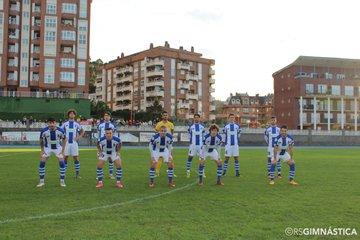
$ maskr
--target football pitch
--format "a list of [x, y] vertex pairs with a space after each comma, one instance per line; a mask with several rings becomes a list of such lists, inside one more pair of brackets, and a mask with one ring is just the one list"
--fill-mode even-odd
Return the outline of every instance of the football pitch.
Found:
[[[359, 236], [341, 237], [329, 237], [329, 239], [358, 239], [360, 234], [360, 149], [352, 148], [295, 148], [296, 178], [300, 186], [289, 186], [287, 179], [289, 167], [283, 163], [283, 179], [277, 179], [274, 186], [269, 185], [266, 176], [266, 157], [265, 148], [241, 148], [240, 153], [241, 175], [239, 179], [234, 176], [234, 166], [232, 161], [227, 175], [223, 180], [225, 186], [215, 186], [216, 168], [212, 161], [207, 160], [205, 185], [201, 187], [196, 185], [197, 176], [196, 171], [197, 160], [193, 161], [191, 178], [186, 178], [185, 165], [187, 154], [187, 149], [174, 149], [176, 187], [170, 190], [167, 185], [166, 168], [163, 164], [161, 176], [156, 179], [156, 188], [148, 189], [149, 152], [146, 148], [128, 148], [124, 147], [121, 151], [123, 162], [123, 178], [125, 189], [115, 189], [115, 181], [107, 178], [107, 166], [104, 170], [105, 176], [104, 189], [95, 189], [96, 179], [96, 151], [90, 148], [80, 151], [81, 165], [81, 179], [75, 181], [73, 161], [69, 162], [66, 179], [67, 188], [59, 187], [59, 174], [57, 162], [53, 156], [46, 164], [46, 186], [37, 190], [39, 151], [32, 149], [0, 149], [0, 239], [293, 239], [284, 234], [285, 228], [323, 228], [336, 227], [355, 228]], [[300, 236], [295, 239], [321, 239], [325, 236]]]

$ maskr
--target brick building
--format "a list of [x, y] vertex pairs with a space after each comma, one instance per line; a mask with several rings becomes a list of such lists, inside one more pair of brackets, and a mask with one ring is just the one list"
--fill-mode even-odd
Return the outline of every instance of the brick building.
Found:
[[254, 96], [250, 96], [246, 93], [236, 93], [235, 95], [231, 94], [224, 104], [221, 113], [218, 117], [223, 120], [227, 120], [229, 113], [234, 113], [237, 119], [237, 121], [243, 125], [249, 125], [254, 127], [267, 124], [269, 120], [273, 114], [273, 95], [269, 94], [265, 96], [259, 96], [259, 94]]
[[338, 129], [358, 129], [359, 120], [360, 74], [360, 59], [349, 59], [318, 57], [299, 56], [294, 62], [273, 74], [274, 82], [274, 101], [275, 113], [278, 119], [281, 124], [286, 124], [292, 129], [301, 129], [308, 128], [325, 130]]
[[63, 1], [57, 0], [0, 0], [0, 91], [4, 91], [7, 95], [11, 95], [15, 92], [26, 92], [65, 91], [71, 93], [87, 93], [89, 82], [89, 44], [90, 12], [91, 0], [67, 0]]
[[215, 115], [211, 113], [215, 110], [214, 97], [211, 95], [215, 90], [213, 86], [215, 82], [213, 76], [215, 72], [212, 68], [215, 62], [215, 60], [203, 58], [201, 54], [195, 52], [193, 46], [189, 52], [181, 47], [178, 49], [170, 48], [170, 46], [166, 41], [165, 46], [154, 47], [150, 44], [150, 49], [127, 56], [122, 55], [118, 58], [103, 65], [102, 73], [98, 76], [96, 84], [96, 91], [93, 98], [106, 102], [112, 110], [129, 110], [133, 112], [144, 111], [157, 100], [171, 116], [181, 119], [188, 119], [192, 117], [194, 113], [198, 113], [206, 119], [214, 119]]

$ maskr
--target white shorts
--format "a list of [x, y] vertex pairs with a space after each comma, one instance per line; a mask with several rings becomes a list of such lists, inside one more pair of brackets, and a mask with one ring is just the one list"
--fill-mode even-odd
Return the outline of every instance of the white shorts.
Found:
[[56, 149], [46, 148], [44, 148], [44, 152], [43, 157], [47, 158], [51, 156], [51, 154], [53, 154], [58, 158], [62, 159], [63, 157], [62, 152], [62, 148], [61, 146]]
[[121, 160], [120, 156], [116, 153], [109, 154], [103, 153], [102, 152], [98, 158], [99, 160], [104, 161], [108, 161], [109, 159], [114, 162], [114, 161], [118, 160], [122, 161]]
[[289, 153], [287, 152], [286, 152], [282, 155], [278, 154], [276, 160], [278, 161], [280, 160], [284, 162], [287, 162], [291, 160], [291, 157]]
[[168, 149], [166, 149], [162, 152], [158, 151], [152, 151], [152, 158], [156, 161], [154, 162], [158, 162], [161, 156], [163, 158], [163, 162], [166, 163], [170, 162], [168, 161], [173, 159], [172, 158], [172, 157]]
[[67, 156], [78, 156], [79, 154], [79, 150], [78, 143], [76, 142], [72, 142], [74, 143], [67, 143], [64, 150], [64, 155]]
[[238, 157], [239, 155], [239, 146], [237, 145], [229, 146], [231, 145], [226, 145], [225, 148], [225, 157]]
[[217, 150], [215, 149], [211, 152], [209, 152], [205, 150], [202, 150], [201, 153], [200, 157], [202, 160], [206, 160], [207, 157], [210, 157], [212, 160], [217, 161], [218, 161], [220, 157], [219, 158], [219, 154]]
[[201, 146], [193, 145], [193, 144], [189, 146], [189, 150], [188, 155], [192, 157], [195, 156], [200, 156], [201, 152]]

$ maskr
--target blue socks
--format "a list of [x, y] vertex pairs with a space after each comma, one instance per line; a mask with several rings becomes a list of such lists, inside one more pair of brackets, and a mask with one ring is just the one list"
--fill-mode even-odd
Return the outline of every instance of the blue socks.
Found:
[[170, 168], [169, 166], [168, 171], [168, 179], [169, 183], [172, 182], [173, 178], [174, 172], [173, 168]]
[[61, 161], [59, 161], [60, 177], [61, 180], [64, 180], [65, 178], [65, 174], [66, 168], [65, 163], [62, 159]]
[[192, 156], [188, 156], [188, 159], [186, 165], [186, 169], [188, 172], [191, 168], [191, 165], [193, 158]]
[[149, 170], [149, 174], [150, 182], [153, 183], [154, 182], [155, 174], [155, 168], [150, 168]]
[[41, 161], [40, 160], [39, 169], [39, 175], [40, 179], [44, 179], [45, 175], [45, 162]]
[[98, 181], [102, 181], [103, 179], [103, 169], [101, 168], [97, 168], [97, 175]]
[[121, 168], [117, 168], [116, 171], [116, 179], [117, 181], [121, 181], [122, 177], [122, 168], [120, 167]]

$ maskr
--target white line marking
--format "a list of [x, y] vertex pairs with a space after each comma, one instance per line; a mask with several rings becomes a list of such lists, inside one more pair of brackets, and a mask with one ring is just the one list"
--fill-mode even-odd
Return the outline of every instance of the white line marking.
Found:
[[53, 217], [57, 217], [70, 215], [79, 213], [88, 212], [101, 209], [105, 209], [115, 207], [123, 206], [152, 199], [171, 194], [172, 193], [186, 189], [196, 184], [196, 182], [193, 183], [189, 184], [188, 184], [182, 187], [158, 194], [140, 198], [135, 199], [123, 202], [107, 205], [94, 207], [85, 209], [81, 209], [68, 211], [63, 212], [46, 214], [42, 215], [32, 216], [21, 218], [6, 219], [0, 221], [0, 225], [8, 223], [21, 222], [27, 221], [36, 220]]
[[23, 152], [19, 153], [16, 153], [4, 155], [0, 155], [0, 158], [9, 157], [9, 156], [18, 155], [25, 154], [28, 152]]

